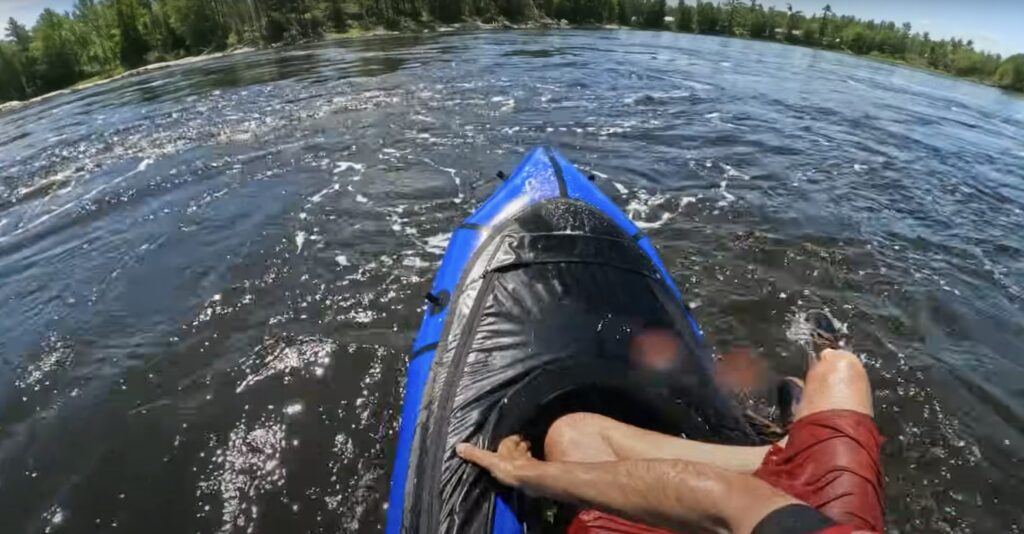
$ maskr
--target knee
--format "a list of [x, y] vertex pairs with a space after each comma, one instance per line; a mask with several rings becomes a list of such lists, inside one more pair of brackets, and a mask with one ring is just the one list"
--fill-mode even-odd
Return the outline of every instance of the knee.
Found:
[[867, 373], [861, 360], [855, 355], [849, 351], [827, 349], [821, 353], [818, 361], [809, 371], [807, 380], [812, 380], [816, 377], [822, 380], [847, 384], [862, 382], [866, 384], [868, 380]]
[[597, 414], [582, 412], [577, 412], [561, 416], [550, 425], [544, 441], [544, 454], [546, 459], [550, 461], [574, 461], [579, 454], [595, 442], [600, 436], [600, 430], [604, 417]]

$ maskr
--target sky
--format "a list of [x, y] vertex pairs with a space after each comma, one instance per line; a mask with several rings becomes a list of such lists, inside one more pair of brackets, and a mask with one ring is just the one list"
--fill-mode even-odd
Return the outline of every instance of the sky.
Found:
[[[860, 18], [891, 20], [899, 24], [910, 22], [915, 31], [927, 31], [935, 38], [959, 37], [974, 40], [976, 48], [1007, 55], [1024, 52], [1024, 0], [790, 0], [794, 7], [807, 13], [818, 12], [829, 2], [836, 13], [854, 15]], [[47, 7], [60, 11], [69, 10], [75, 0], [0, 0], [0, 22], [12, 16], [28, 26], [33, 24], [41, 11]], [[774, 5], [781, 9], [785, 9], [786, 1], [760, 0], [765, 5]], [[687, 0], [691, 5], [694, 0]]]

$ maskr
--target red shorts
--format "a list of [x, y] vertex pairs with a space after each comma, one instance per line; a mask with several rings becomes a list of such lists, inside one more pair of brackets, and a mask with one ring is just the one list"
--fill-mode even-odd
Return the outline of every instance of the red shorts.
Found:
[[859, 412], [848, 410], [830, 410], [811, 414], [795, 421], [789, 431], [786, 447], [772, 446], [760, 467], [754, 475], [815, 508], [838, 523], [881, 533], [884, 526], [884, 501], [883, 478], [880, 462], [880, 449], [883, 439], [871, 417]]
[[[775, 487], [812, 506], [831, 519], [841, 524], [877, 532], [883, 532], [884, 502], [883, 479], [880, 463], [880, 449], [883, 439], [870, 416], [851, 410], [829, 410], [804, 416], [792, 424], [785, 448], [773, 444], [755, 475]], [[665, 531], [629, 522], [595, 510], [584, 510], [577, 514], [568, 530], [570, 534], [607, 533], [655, 534]]]

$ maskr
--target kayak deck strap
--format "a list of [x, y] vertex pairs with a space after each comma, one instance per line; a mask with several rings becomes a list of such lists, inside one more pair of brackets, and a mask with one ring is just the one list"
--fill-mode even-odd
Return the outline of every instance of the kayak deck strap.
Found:
[[413, 359], [421, 355], [434, 350], [438, 347], [439, 343], [435, 342], [421, 346], [413, 351], [410, 359]]
[[636, 244], [630, 240], [583, 234], [555, 233], [536, 233], [534, 234], [512, 234], [504, 236], [501, 243], [489, 261], [486, 272], [493, 272], [511, 267], [542, 263], [595, 263], [613, 266], [639, 273], [652, 278], [659, 278], [659, 273]]

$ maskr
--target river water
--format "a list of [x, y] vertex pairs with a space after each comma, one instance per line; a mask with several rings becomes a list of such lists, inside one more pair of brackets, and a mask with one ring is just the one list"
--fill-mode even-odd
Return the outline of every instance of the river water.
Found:
[[405, 363], [424, 293], [453, 225], [495, 188], [495, 171], [509, 171], [529, 147], [549, 142], [598, 178], [599, 185], [650, 233], [716, 349], [753, 346], [781, 372], [799, 373], [802, 354], [801, 314], [822, 305], [845, 324], [871, 372], [884, 447], [890, 527], [893, 532], [1019, 532], [1024, 524], [1024, 304], [1024, 100], [987, 87], [847, 56], [768, 43], [641, 31], [557, 31], [432, 35], [371, 38], [245, 53], [133, 77], [51, 99], [0, 116], [0, 522], [2, 532], [374, 532], [381, 529]]

